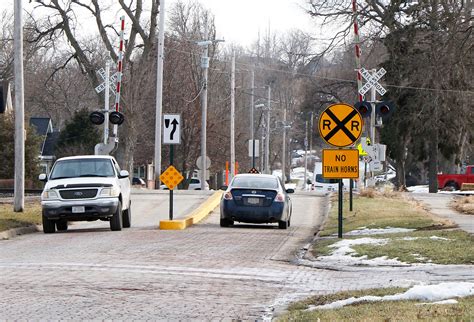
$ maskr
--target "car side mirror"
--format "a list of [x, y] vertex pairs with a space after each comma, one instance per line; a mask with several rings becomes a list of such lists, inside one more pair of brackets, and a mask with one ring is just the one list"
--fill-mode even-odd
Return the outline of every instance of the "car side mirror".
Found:
[[47, 175], [43, 173], [44, 174], [40, 174], [38, 177], [39, 180], [43, 182], [47, 182]]
[[224, 190], [224, 191], [228, 189], [228, 186], [224, 185], [223, 184], [220, 188], [220, 190]]
[[290, 188], [291, 189], [286, 189], [286, 192], [289, 193], [293, 193], [296, 191], [294, 189]]
[[120, 179], [127, 178], [129, 177], [129, 172], [126, 170], [121, 170], [119, 176]]

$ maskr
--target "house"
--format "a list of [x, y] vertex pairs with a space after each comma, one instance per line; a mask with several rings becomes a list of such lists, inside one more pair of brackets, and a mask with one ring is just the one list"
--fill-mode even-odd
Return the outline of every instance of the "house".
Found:
[[13, 109], [11, 92], [10, 83], [6, 81], [0, 81], [0, 114], [7, 113], [12, 113]]
[[37, 135], [38, 135], [42, 138], [39, 148], [39, 157], [41, 172], [44, 173], [49, 173], [52, 165], [56, 159], [55, 154], [55, 147], [59, 138], [60, 131], [54, 131], [51, 120], [50, 118], [36, 117], [31, 117], [29, 123], [35, 130]]

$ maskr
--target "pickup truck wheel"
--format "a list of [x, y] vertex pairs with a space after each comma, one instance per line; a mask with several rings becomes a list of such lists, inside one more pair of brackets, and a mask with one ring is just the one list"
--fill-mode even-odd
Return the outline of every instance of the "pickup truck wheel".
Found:
[[59, 231], [67, 231], [68, 227], [68, 222], [65, 220], [60, 220], [56, 221], [56, 229]]
[[112, 217], [110, 219], [110, 229], [113, 231], [120, 231], [122, 228], [122, 206], [120, 201], [119, 200], [118, 205], [116, 211]]
[[47, 234], [51, 233], [55, 233], [56, 229], [56, 226], [54, 221], [50, 220], [46, 217], [45, 218], [44, 213], [42, 216], [43, 232]]
[[446, 187], [451, 187], [455, 190], [459, 190], [459, 187], [457, 183], [455, 182], [451, 182], [453, 181], [449, 182], [446, 185]]
[[130, 201], [128, 209], [124, 210], [122, 214], [123, 228], [130, 228], [131, 226], [131, 203]]

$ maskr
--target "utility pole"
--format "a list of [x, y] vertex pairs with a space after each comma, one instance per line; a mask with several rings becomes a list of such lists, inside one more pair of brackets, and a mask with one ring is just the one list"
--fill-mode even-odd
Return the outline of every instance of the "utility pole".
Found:
[[163, 83], [164, 41], [165, 12], [165, 0], [160, 0], [160, 18], [158, 38], [157, 73], [156, 103], [155, 130], [155, 140], [154, 163], [155, 167], [154, 171], [155, 183], [155, 189], [160, 189], [161, 160], [162, 140], [161, 136], [162, 120], [162, 93]]
[[201, 190], [205, 190], [205, 186], [207, 175], [207, 134], [207, 98], [208, 76], [209, 61], [208, 52], [208, 46], [213, 43], [217, 42], [221, 42], [225, 40], [208, 40], [208, 31], [206, 26], [204, 36], [204, 40], [196, 42], [198, 45], [203, 47], [203, 53], [201, 57], [201, 67], [203, 70], [202, 91], [201, 94], [202, 118], [201, 135], [201, 156], [202, 160], [201, 179]]
[[305, 151], [305, 155], [304, 160], [305, 158], [304, 175], [304, 191], [308, 190], [307, 189], [307, 156], [308, 138], [308, 120], [306, 120], [305, 123], [305, 134], [304, 143]]
[[271, 174], [269, 163], [269, 157], [270, 147], [269, 149], [270, 141], [270, 128], [271, 108], [271, 88], [269, 84], [268, 86], [267, 107], [267, 119], [266, 138], [266, 142], [265, 165], [265, 173], [270, 174]]
[[314, 127], [313, 121], [314, 117], [313, 116], [313, 111], [311, 111], [310, 114], [311, 115], [310, 122], [310, 132], [309, 130], [310, 138], [310, 150], [309, 148], [311, 155], [313, 155], [312, 145], [313, 137], [313, 125]]
[[206, 151], [207, 145], [207, 89], [209, 61], [208, 52], [208, 46], [210, 42], [207, 40], [208, 36], [208, 31], [206, 26], [204, 37], [203, 45], [204, 49], [201, 59], [201, 67], [203, 70], [202, 91], [201, 98], [202, 113], [201, 138], [201, 156], [202, 162], [201, 177], [201, 190], [205, 191], [205, 184], [207, 176], [207, 149]]
[[251, 107], [250, 112], [250, 131], [252, 143], [252, 168], [255, 168], [255, 147], [254, 126], [254, 92], [255, 74], [254, 69], [252, 69], [251, 74], [251, 96], [250, 103]]
[[261, 135], [261, 139], [260, 150], [261, 150], [260, 155], [260, 168], [262, 173], [266, 173], [264, 171], [264, 162], [265, 150], [264, 146], [265, 138], [265, 134], [266, 130], [264, 129], [265, 125], [265, 121], [263, 119], [262, 121]]
[[234, 177], [235, 171], [235, 52], [232, 56], [231, 69], [231, 103], [230, 128], [231, 134], [230, 132], [231, 143], [230, 147], [231, 155], [231, 170], [230, 181]]
[[286, 177], [285, 179], [286, 173], [285, 174], [286, 169], [286, 131], [287, 125], [286, 127], [287, 116], [286, 118], [287, 114], [286, 107], [284, 108], [283, 123], [283, 136], [282, 155], [282, 181], [284, 185], [285, 183]]
[[25, 172], [25, 142], [24, 119], [24, 94], [23, 71], [23, 31], [22, 8], [22, 0], [14, 0], [14, 63], [15, 85], [15, 169], [14, 192], [14, 212], [23, 212], [24, 208], [24, 186], [25, 180], [24, 176]]

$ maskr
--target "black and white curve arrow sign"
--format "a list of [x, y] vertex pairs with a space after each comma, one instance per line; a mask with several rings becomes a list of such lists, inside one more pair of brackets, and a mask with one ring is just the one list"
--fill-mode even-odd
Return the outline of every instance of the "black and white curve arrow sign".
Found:
[[164, 114], [163, 116], [164, 120], [163, 137], [163, 143], [166, 144], [180, 144], [180, 115], [178, 114]]

